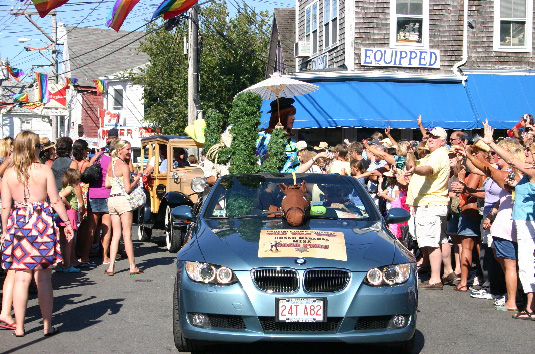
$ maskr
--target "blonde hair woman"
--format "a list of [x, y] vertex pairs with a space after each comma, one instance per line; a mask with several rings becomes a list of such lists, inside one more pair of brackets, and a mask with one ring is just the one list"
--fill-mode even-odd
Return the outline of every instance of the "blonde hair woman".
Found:
[[9, 156], [13, 142], [13, 138], [9, 137], [6, 137], [0, 140], [0, 163], [1, 163]]
[[[13, 292], [13, 300], [16, 322], [15, 336], [24, 336], [24, 324], [28, 295], [28, 289], [33, 275], [37, 284], [39, 301], [43, 320], [45, 336], [55, 335], [58, 331], [52, 326], [53, 294], [51, 276], [51, 265], [61, 260], [61, 254], [57, 237], [57, 231], [53, 219], [53, 213], [57, 212], [61, 220], [66, 224], [65, 232], [69, 237], [73, 237], [73, 230], [67, 215], [65, 207], [59, 196], [54, 177], [51, 168], [39, 162], [40, 143], [38, 135], [29, 131], [23, 131], [17, 135], [14, 144], [14, 149], [10, 166], [4, 174], [1, 193], [2, 201], [2, 238], [5, 248], [3, 255], [3, 267], [10, 272], [15, 272], [15, 282]], [[26, 252], [15, 252], [16, 249], [22, 249]]]
[[110, 254], [110, 263], [108, 268], [105, 272], [106, 275], [113, 276], [115, 263], [121, 236], [122, 235], [129, 263], [130, 275], [143, 273], [143, 271], [136, 267], [132, 240], [131, 235], [133, 216], [132, 208], [127, 200], [125, 192], [130, 193], [137, 185], [141, 176], [139, 172], [131, 183], [129, 163], [132, 151], [131, 144], [125, 140], [121, 140], [116, 143], [115, 148], [112, 153], [113, 162], [109, 165], [106, 177], [106, 188], [111, 188], [110, 197], [108, 200], [108, 210], [111, 217], [112, 231], [112, 238]]

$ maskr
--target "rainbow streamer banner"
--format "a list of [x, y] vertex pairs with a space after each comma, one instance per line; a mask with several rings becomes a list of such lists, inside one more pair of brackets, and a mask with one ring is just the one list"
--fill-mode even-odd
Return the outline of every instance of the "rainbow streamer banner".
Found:
[[32, 0], [33, 3], [41, 18], [45, 17], [50, 11], [56, 8], [61, 6], [69, 1], [70, 0]]
[[167, 20], [174, 17], [179, 15], [186, 11], [198, 2], [198, 0], [164, 0], [159, 6], [156, 10], [153, 15], [153, 19], [163, 14], [164, 19]]
[[70, 87], [70, 86], [78, 83], [78, 79], [76, 78], [65, 77], [65, 83], [64, 87]]
[[92, 81], [93, 81], [96, 87], [98, 95], [99, 94], [103, 94], [106, 92], [107, 88], [107, 82], [104, 80], [97, 80], [93, 79]]
[[38, 86], [37, 99], [38, 102], [47, 103], [50, 101], [49, 93], [48, 88], [48, 76], [47, 74], [35, 73]]
[[28, 94], [13, 94], [12, 97], [16, 100], [20, 102], [27, 102], [29, 101], [29, 97]]
[[128, 15], [135, 6], [140, 0], [117, 0], [109, 15], [107, 19], [107, 26], [114, 29], [118, 32], [124, 21]]

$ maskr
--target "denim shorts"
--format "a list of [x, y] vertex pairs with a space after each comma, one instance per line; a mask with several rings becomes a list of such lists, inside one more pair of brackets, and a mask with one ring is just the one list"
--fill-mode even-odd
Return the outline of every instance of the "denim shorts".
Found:
[[496, 256], [498, 257], [515, 260], [517, 259], [518, 246], [516, 242], [495, 237], [493, 237], [493, 246], [496, 251]]
[[459, 214], [459, 218], [458, 235], [463, 236], [473, 237], [477, 237], [481, 235], [480, 232], [480, 220], [473, 219], [465, 215], [461, 214]]
[[88, 208], [88, 212], [95, 213], [101, 213], [108, 214], [108, 199], [104, 198], [89, 198]]
[[447, 235], [451, 236], [452, 235], [457, 235], [459, 227], [459, 214], [453, 214], [452, 212], [450, 220], [448, 220], [447, 225], [447, 229], [446, 231]]

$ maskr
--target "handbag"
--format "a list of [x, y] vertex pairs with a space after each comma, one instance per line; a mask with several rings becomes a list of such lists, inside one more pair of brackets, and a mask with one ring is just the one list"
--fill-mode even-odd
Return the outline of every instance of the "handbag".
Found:
[[120, 178], [115, 175], [115, 168], [114, 170], [116, 160], [114, 158], [112, 165], [112, 171], [114, 176], [117, 180], [117, 182], [129, 203], [130, 207], [134, 210], [140, 207], [145, 204], [146, 200], [146, 195], [144, 190], [143, 185], [141, 180], [139, 180], [136, 187], [129, 193], [127, 193], [125, 188]]
[[93, 164], [85, 169], [81, 175], [81, 182], [86, 183], [92, 183], [101, 180], [102, 176], [102, 170], [101, 166], [100, 161], [104, 153], [100, 153], [102, 154], [97, 158]]

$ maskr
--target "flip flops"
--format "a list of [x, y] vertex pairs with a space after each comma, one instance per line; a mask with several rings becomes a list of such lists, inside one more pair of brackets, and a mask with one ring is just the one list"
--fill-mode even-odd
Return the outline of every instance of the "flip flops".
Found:
[[8, 329], [12, 330], [16, 329], [16, 325], [15, 322], [14, 322], [10, 324], [4, 321], [0, 321], [0, 328], [4, 329]]
[[113, 272], [108, 272], [107, 270], [103, 272], [105, 273], [103, 274], [110, 276], [114, 276], [114, 272], [112, 271]]
[[130, 272], [130, 275], [142, 274], [145, 272], [142, 270], [137, 269], [139, 270], [132, 272]]

